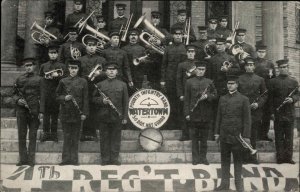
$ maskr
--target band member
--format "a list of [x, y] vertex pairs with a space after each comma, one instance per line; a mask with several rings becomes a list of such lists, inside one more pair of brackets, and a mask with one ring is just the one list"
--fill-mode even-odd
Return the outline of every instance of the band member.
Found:
[[180, 117], [179, 117], [177, 104], [178, 100], [178, 99], [175, 93], [174, 95], [174, 90], [176, 90], [176, 81], [173, 80], [176, 79], [176, 75], [178, 66], [179, 63], [183, 62], [186, 58], [186, 51], [185, 46], [182, 42], [182, 39], [183, 33], [181, 28], [173, 28], [172, 35], [173, 33], [173, 44], [167, 46], [164, 53], [163, 58], [163, 60], [161, 70], [161, 88], [166, 94], [170, 103], [171, 109], [171, 113], [168, 122], [168, 126], [167, 124], [168, 129], [181, 129], [181, 127], [180, 122], [178, 122]]
[[[74, 0], [74, 12], [66, 16], [65, 26], [64, 31], [64, 35], [67, 35], [69, 27], [79, 27], [74, 25], [78, 23], [79, 19], [80, 20], [84, 21], [88, 16], [88, 14], [84, 13], [83, 10], [83, 3], [86, 1], [82, 0]], [[87, 22], [87, 24], [93, 28], [95, 28], [92, 20], [89, 18]], [[83, 33], [81, 33], [78, 39], [81, 40], [81, 39], [84, 35], [84, 31]]]
[[225, 16], [221, 16], [219, 19], [219, 25], [217, 27], [216, 32], [218, 37], [227, 39], [231, 34], [232, 32], [231, 30], [227, 28], [228, 22], [228, 16], [224, 15]]
[[[245, 61], [246, 61], [245, 68], [246, 73], [242, 74], [239, 78], [238, 80], [239, 86], [239, 92], [249, 98], [250, 103], [251, 113], [251, 139], [250, 137], [251, 144], [254, 149], [256, 148], [257, 133], [260, 128], [262, 119], [262, 110], [267, 98], [267, 91], [264, 79], [254, 73], [255, 67], [254, 59], [250, 58], [246, 58]], [[258, 164], [258, 162], [255, 156], [248, 156], [249, 152], [247, 151], [248, 152], [244, 156], [244, 163], [251, 163]]]
[[65, 63], [69, 60], [78, 60], [81, 56], [85, 55], [85, 46], [81, 43], [77, 41], [78, 35], [77, 28], [73, 27], [71, 27], [70, 26], [68, 35], [69, 37], [68, 41], [60, 46], [59, 55], [59, 62], [67, 64]]
[[209, 19], [208, 22], [208, 28], [207, 33], [208, 39], [215, 39], [219, 37], [219, 36], [216, 29], [217, 27], [217, 19], [213, 17]]
[[48, 48], [48, 53], [50, 60], [47, 62], [41, 65], [39, 74], [42, 78], [41, 100], [40, 107], [40, 116], [43, 117], [43, 135], [41, 139], [42, 142], [47, 141], [53, 141], [58, 142], [57, 134], [58, 118], [59, 108], [59, 104], [56, 99], [55, 91], [57, 87], [60, 80], [64, 77], [66, 73], [66, 69], [65, 64], [58, 62], [57, 57], [58, 59], [58, 53], [59, 45], [52, 43]]
[[129, 65], [127, 54], [125, 51], [119, 48], [119, 41], [120, 43], [119, 32], [117, 31], [113, 31], [109, 33], [110, 41], [110, 47], [109, 47], [103, 51], [103, 56], [106, 60], [108, 62], [115, 62], [118, 64], [119, 68], [118, 76], [119, 78], [127, 83], [128, 83], [129, 87], [133, 87], [133, 85], [134, 85], [132, 80], [131, 71]]
[[[186, 51], [187, 59], [183, 62], [178, 64], [176, 79], [177, 96], [179, 99], [179, 103], [178, 107], [179, 109], [183, 109], [184, 94], [184, 90], [187, 79], [191, 76], [191, 72], [189, 71], [192, 67], [196, 67], [195, 64], [196, 46], [191, 44], [186, 46]], [[183, 114], [179, 115], [184, 118], [182, 124], [182, 138], [179, 140], [183, 141], [191, 139], [190, 138], [190, 131], [189, 127], [187, 127], [185, 120], [185, 118]], [[182, 110], [179, 110], [179, 114], [180, 112]]]
[[128, 33], [129, 43], [129, 44], [123, 47], [122, 50], [126, 51], [128, 58], [129, 63], [133, 81], [135, 86], [139, 89], [142, 88], [142, 84], [144, 75], [147, 75], [149, 70], [148, 64], [146, 63], [148, 59], [144, 59], [140, 60], [135, 65], [134, 62], [138, 61], [136, 59], [141, 58], [146, 55], [145, 48], [140, 45], [139, 46], [138, 39], [139, 34], [138, 30], [133, 29]]
[[276, 61], [278, 65], [279, 72], [279, 76], [270, 80], [269, 89], [270, 102], [271, 114], [271, 118], [275, 119], [274, 125], [275, 135], [275, 141], [277, 162], [278, 164], [285, 163], [296, 164], [292, 159], [293, 155], [293, 134], [295, 114], [295, 110], [294, 103], [300, 100], [299, 88], [299, 84], [296, 79], [289, 75], [289, 68], [288, 59], [284, 59]]
[[[38, 126], [39, 128], [39, 104], [40, 96], [41, 78], [35, 72], [35, 64], [33, 58], [25, 58], [22, 63], [25, 67], [25, 74], [18, 77], [15, 84], [15, 88], [13, 98], [16, 104], [16, 111], [18, 131], [19, 155], [19, 161], [16, 166], [27, 165], [34, 166], [35, 162], [36, 141]], [[29, 144], [27, 149], [26, 144], [27, 132], [29, 129]]]
[[[196, 59], [200, 61], [206, 60], [211, 58], [211, 55], [212, 57], [214, 53], [212, 52], [215, 52], [215, 44], [211, 42], [207, 39], [207, 27], [205, 26], [198, 26], [199, 36], [199, 40], [196, 41], [192, 43], [192, 44], [197, 46]], [[209, 48], [207, 49], [204, 47], [209, 46]], [[209, 52], [206, 50], [210, 50]]]
[[[82, 133], [80, 140], [83, 141], [93, 141], [91, 140], [97, 141], [96, 126], [96, 117], [95, 112], [96, 114], [96, 109], [92, 103], [92, 95], [94, 88], [94, 83], [96, 83], [105, 79], [106, 77], [105, 73], [102, 71], [104, 67], [104, 65], [106, 61], [103, 57], [99, 56], [96, 52], [97, 44], [98, 41], [95, 38], [91, 37], [87, 37], [86, 40], [86, 50], [87, 54], [85, 56], [78, 58], [81, 63], [81, 77], [85, 78], [86, 79], [88, 83], [89, 101], [89, 115], [85, 121], [84, 121]], [[95, 66], [100, 65], [97, 67]]]
[[87, 81], [83, 78], [79, 77], [78, 74], [80, 67], [80, 61], [76, 60], [69, 60], [68, 64], [69, 76], [61, 80], [56, 90], [57, 100], [59, 101], [61, 109], [60, 114], [60, 118], [62, 125], [64, 141], [63, 144], [62, 161], [59, 165], [78, 165], [78, 145], [80, 134], [80, 130], [83, 122], [89, 114], [88, 92], [88, 88]]
[[107, 79], [101, 82], [97, 83], [97, 88], [93, 94], [93, 101], [99, 108], [97, 115], [97, 119], [101, 122], [100, 133], [100, 139], [101, 159], [102, 157], [101, 165], [120, 165], [121, 163], [118, 159], [120, 150], [121, 138], [121, 134], [122, 124], [127, 124], [128, 112], [127, 114], [128, 106], [128, 93], [126, 84], [116, 78], [118, 72], [119, 66], [116, 62], [110, 62], [105, 66], [106, 71]]
[[104, 17], [101, 15], [100, 15], [96, 17], [97, 21], [96, 30], [105, 35], [108, 36], [108, 31], [106, 29], [106, 23]]
[[128, 19], [125, 16], [125, 12], [126, 4], [118, 3], [117, 5], [116, 3], [116, 8], [118, 16], [112, 21], [110, 23], [109, 27], [109, 31], [120, 31], [120, 30], [122, 26], [122, 24], [124, 28], [126, 24]]
[[[188, 29], [186, 28], [187, 26], [187, 11], [184, 9], [179, 9], [177, 12], [177, 23], [173, 24], [171, 27], [171, 32], [173, 29], [180, 28], [183, 32], [183, 38], [186, 39], [188, 35], [187, 32]], [[189, 41], [192, 42], [196, 40], [196, 38], [192, 25], [190, 27]]]
[[[277, 77], [276, 76], [275, 66], [274, 66], [273, 62], [265, 58], [266, 56], [267, 46], [263, 45], [256, 45], [256, 51], [257, 57], [255, 60], [256, 67], [255, 68], [255, 73], [260, 76], [264, 78], [264, 79], [268, 88], [269, 84], [270, 79]], [[265, 105], [263, 106], [263, 110], [262, 125], [258, 133], [258, 139], [263, 140], [269, 141], [273, 141], [272, 139], [268, 137], [268, 133], [270, 128], [270, 110], [269, 106], [270, 106], [269, 102], [269, 98], [268, 98]]]
[[229, 190], [230, 184], [230, 175], [231, 153], [233, 154], [234, 170], [234, 176], [236, 191], [243, 192], [243, 185], [241, 177], [242, 171], [242, 159], [243, 155], [242, 150], [242, 145], [237, 138], [240, 134], [248, 144], [251, 132], [251, 114], [249, 105], [250, 105], [248, 98], [237, 91], [238, 85], [237, 77], [229, 76], [227, 83], [228, 93], [220, 98], [217, 112], [217, 116], [215, 130], [215, 141], [220, 142], [221, 152], [221, 168], [222, 172], [221, 185], [215, 189], [216, 191], [225, 190], [225, 191]]
[[45, 23], [44, 30], [45, 30], [56, 37], [58, 39], [51, 39], [45, 38], [44, 41], [45, 44], [37, 44], [38, 46], [37, 60], [39, 61], [39, 64], [42, 64], [48, 61], [48, 46], [53, 42], [51, 41], [55, 41], [59, 44], [61, 44], [63, 41], [63, 37], [55, 21], [55, 17], [54, 13], [50, 11], [47, 11], [43, 14], [45, 14]]
[[[206, 63], [200, 62], [196, 62], [197, 68], [194, 70], [195, 76], [187, 80], [185, 88], [184, 107], [184, 114], [189, 126], [192, 131], [192, 165], [202, 164], [209, 165], [206, 157], [207, 151], [207, 142], [209, 129], [212, 115], [211, 102], [212, 100], [216, 99], [217, 93], [212, 81], [204, 77], [205, 72], [206, 68]], [[199, 152], [199, 139], [201, 143]]]

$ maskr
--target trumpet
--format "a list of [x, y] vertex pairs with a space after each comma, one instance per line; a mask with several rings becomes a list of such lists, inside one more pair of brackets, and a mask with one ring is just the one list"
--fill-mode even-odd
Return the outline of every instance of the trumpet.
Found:
[[73, 60], [78, 60], [79, 58], [80, 56], [81, 58], [81, 53], [79, 49], [75, 47], [72, 46], [72, 44], [70, 44], [70, 50], [71, 56]]
[[94, 80], [96, 76], [95, 77], [95, 72], [99, 70], [102, 71], [103, 69], [102, 70], [102, 65], [101, 64], [97, 64], [88, 76], [88, 78], [91, 82], [92, 81]]
[[145, 61], [149, 56], [149, 54], [147, 54], [143, 56], [138, 58], [133, 59], [133, 64], [136, 66], [143, 62], [145, 62]]
[[63, 75], [64, 74], [62, 69], [57, 69], [53, 70], [50, 71], [46, 72], [45, 73], [44, 78], [47, 79], [52, 79], [56, 77], [62, 77]]
[[239, 136], [236, 136], [237, 140], [241, 143], [243, 147], [250, 150], [251, 155], [253, 155], [257, 153], [257, 150], [252, 147], [251, 144], [248, 144], [241, 135], [240, 133]]
[[236, 44], [232, 46], [232, 50], [231, 50], [233, 55], [238, 55], [238, 59], [241, 60], [242, 60], [249, 56], [250, 54], [244, 51], [241, 45], [237, 44]]
[[56, 40], [57, 40], [57, 37], [46, 30], [45, 29], [46, 25], [43, 29], [40, 25], [38, 25], [36, 21], [35, 21], [31, 27], [30, 30], [32, 31], [31, 36], [32, 39], [39, 44], [46, 45], [51, 41]]
[[126, 42], [126, 39], [129, 27], [133, 16], [133, 12], [130, 16], [130, 17], [127, 22], [125, 26], [123, 28], [123, 24], [121, 27], [119, 34], [122, 34], [121, 41]]
[[148, 32], [145, 31], [141, 33], [139, 37], [141, 41], [150, 47], [155, 51], [163, 55], [165, 47], [157, 44], [156, 42], [159, 40], [160, 41], [164, 40], [165, 39], [165, 35], [162, 33], [152, 24], [145, 18], [145, 15], [144, 15], [140, 17], [136, 23], [133, 28], [137, 28], [139, 25], [143, 23], [144, 26]]

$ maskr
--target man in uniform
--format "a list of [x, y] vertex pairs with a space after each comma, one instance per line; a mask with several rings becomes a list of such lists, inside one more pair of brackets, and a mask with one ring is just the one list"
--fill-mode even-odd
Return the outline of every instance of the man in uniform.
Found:
[[293, 156], [293, 135], [295, 114], [295, 110], [294, 103], [300, 100], [299, 88], [299, 84], [296, 79], [289, 75], [289, 68], [288, 59], [285, 59], [276, 61], [278, 65], [279, 72], [279, 76], [270, 80], [269, 89], [271, 116], [275, 120], [274, 124], [275, 136], [276, 155], [278, 164], [285, 163], [295, 164], [296, 163], [292, 160]]
[[96, 17], [97, 21], [96, 30], [101, 33], [105, 35], [106, 36], [108, 36], [108, 31], [106, 29], [106, 23], [103, 16], [101, 15], [100, 15]]
[[103, 51], [103, 56], [106, 60], [108, 62], [114, 62], [118, 64], [119, 68], [118, 76], [120, 79], [121, 80], [126, 82], [127, 84], [128, 82], [129, 87], [133, 88], [133, 84], [134, 85], [132, 81], [131, 71], [129, 65], [127, 54], [125, 51], [119, 48], [119, 41], [120, 43], [119, 32], [117, 31], [113, 31], [109, 33], [110, 41], [110, 47], [109, 47]]
[[[187, 19], [187, 11], [184, 9], [179, 9], [177, 12], [177, 23], [176, 23], [171, 26], [171, 32], [173, 29], [180, 28], [183, 32], [183, 38], [186, 42], [187, 34], [188, 36], [186, 27], [188, 26]], [[192, 25], [190, 25], [190, 30], [189, 39], [190, 43], [196, 40], [196, 38]]]
[[[59, 108], [59, 104], [56, 99], [55, 91], [57, 87], [59, 82], [62, 78], [66, 76], [66, 69], [65, 64], [58, 62], [57, 57], [58, 59], [58, 53], [59, 45], [52, 43], [48, 48], [48, 53], [50, 60], [47, 62], [41, 65], [39, 74], [42, 78], [42, 86], [41, 94], [40, 113], [43, 118], [43, 135], [41, 139], [42, 142], [47, 141], [53, 141], [58, 142], [57, 134], [58, 118]], [[49, 75], [46, 73], [50, 73]]]
[[[41, 79], [35, 72], [35, 64], [33, 58], [27, 58], [23, 60], [23, 64], [25, 67], [25, 73], [17, 78], [15, 85], [15, 89], [14, 93], [13, 98], [16, 104], [16, 109], [18, 132], [19, 154], [19, 161], [17, 164], [17, 166], [27, 165], [34, 166], [35, 162], [36, 141], [38, 126], [39, 128], [39, 103], [40, 95]], [[29, 144], [27, 150], [26, 144], [27, 132], [29, 129]]]
[[217, 26], [216, 32], [218, 36], [218, 37], [227, 39], [231, 34], [232, 32], [231, 30], [227, 28], [228, 22], [228, 17], [224, 15], [225, 16], [221, 16], [219, 19], [219, 26]]
[[[99, 108], [97, 115], [97, 119], [101, 122], [100, 133], [101, 138], [100, 138], [101, 160], [102, 158], [101, 165], [120, 165], [121, 163], [118, 159], [120, 150], [121, 138], [121, 134], [122, 124], [127, 124], [128, 112], [128, 93], [126, 84], [116, 78], [118, 71], [119, 65], [115, 62], [107, 63], [106, 68], [107, 79], [101, 82], [97, 83], [98, 89], [96, 89], [93, 94], [93, 101], [95, 105]], [[115, 106], [115, 109], [112, 108], [110, 102]], [[100, 94], [100, 90], [103, 93], [103, 94]], [[105, 95], [106, 97], [102, 96]]]
[[251, 116], [249, 99], [237, 91], [238, 85], [237, 77], [229, 76], [227, 83], [228, 93], [220, 98], [217, 112], [217, 116], [215, 130], [215, 141], [220, 142], [221, 152], [221, 168], [222, 172], [221, 185], [214, 190], [219, 191], [225, 191], [229, 190], [230, 184], [230, 175], [231, 153], [233, 154], [234, 170], [234, 175], [236, 191], [241, 192], [243, 191], [243, 185], [241, 176], [242, 172], [242, 159], [243, 155], [242, 150], [242, 145], [237, 138], [240, 134], [248, 144], [251, 133]]
[[[78, 58], [81, 63], [81, 76], [86, 79], [88, 83], [89, 95], [89, 114], [90, 114], [84, 122], [83, 127], [82, 134], [80, 140], [83, 141], [93, 141], [91, 140], [97, 141], [96, 126], [96, 118], [95, 114], [97, 109], [96, 109], [92, 103], [92, 95], [94, 88], [94, 84], [105, 79], [106, 77], [105, 73], [102, 71], [104, 67], [104, 65], [106, 61], [103, 57], [99, 56], [96, 52], [97, 46], [97, 42], [98, 42], [95, 38], [91, 37], [87, 37], [86, 42], [86, 50], [87, 54], [85, 56]], [[99, 65], [98, 67], [96, 66]]]
[[80, 56], [86, 55], [85, 54], [85, 48], [83, 44], [77, 41], [78, 36], [77, 29], [78, 28], [72, 27], [71, 28], [70, 26], [68, 35], [69, 37], [68, 41], [61, 45], [59, 52], [59, 59], [58, 59], [61, 63], [65, 63], [66, 64], [68, 60], [78, 60]]
[[217, 27], [217, 19], [215, 17], [211, 17], [208, 21], [208, 28], [207, 33], [208, 39], [215, 39], [219, 37], [216, 29]]
[[89, 114], [88, 89], [87, 81], [83, 78], [79, 77], [78, 74], [80, 67], [80, 61], [76, 60], [69, 60], [68, 64], [69, 76], [61, 80], [56, 90], [57, 100], [59, 101], [61, 108], [60, 114], [60, 118], [62, 125], [64, 139], [62, 157], [62, 161], [59, 165], [78, 165], [78, 144], [83, 121], [84, 121]]
[[[245, 69], [246, 73], [242, 74], [239, 78], [238, 80], [239, 84], [239, 92], [249, 98], [249, 102], [250, 100], [251, 116], [252, 123], [251, 126], [251, 139], [250, 137], [251, 144], [254, 149], [256, 148], [257, 133], [260, 128], [262, 119], [262, 109], [266, 101], [267, 97], [267, 91], [264, 79], [254, 73], [255, 67], [254, 59], [250, 58], [246, 58], [245, 60], [246, 64], [245, 65]], [[248, 153], [244, 155], [244, 163], [251, 163], [258, 164], [258, 162], [255, 156], [251, 156], [247, 155], [250, 153]]]
[[[263, 78], [264, 78], [267, 87], [268, 89], [269, 83], [271, 79], [276, 77], [276, 73], [275, 68], [273, 62], [265, 58], [266, 56], [267, 46], [261, 44], [257, 44], [259, 45], [256, 45], [256, 51], [257, 57], [255, 60], [256, 67], [255, 68], [255, 73], [259, 76]], [[269, 102], [269, 98], [268, 98], [265, 105], [263, 107], [263, 111], [262, 124], [258, 133], [258, 138], [259, 140], [263, 140], [272, 141], [272, 139], [268, 137], [268, 133], [270, 128], [270, 110], [269, 106], [270, 106]]]
[[166, 47], [163, 57], [163, 60], [161, 70], [161, 78], [160, 85], [161, 83], [161, 88], [166, 94], [170, 103], [171, 108], [171, 112], [170, 117], [168, 121], [168, 129], [181, 129], [181, 125], [178, 121], [180, 117], [179, 116], [178, 111], [179, 113], [178, 104], [178, 99], [176, 95], [175, 93], [174, 95], [174, 90], [176, 90], [176, 81], [173, 81], [176, 79], [176, 75], [178, 66], [179, 63], [183, 62], [186, 58], [186, 51], [185, 46], [182, 42], [182, 38], [183, 34], [181, 28], [173, 28], [172, 35], [173, 33], [173, 44], [170, 45]]
[[[212, 81], [204, 77], [205, 72], [206, 68], [206, 63], [200, 62], [196, 62], [197, 67], [194, 72], [195, 76], [187, 80], [185, 88], [184, 107], [184, 116], [188, 122], [188, 126], [192, 129], [192, 165], [202, 164], [209, 165], [206, 157], [207, 153], [207, 142], [209, 129], [212, 115], [211, 102], [212, 100], [216, 99], [217, 93]], [[200, 146], [200, 153], [199, 150], [199, 139], [201, 143]]]
[[145, 48], [138, 43], [138, 38], [139, 34], [138, 30], [134, 29], [128, 33], [129, 43], [121, 49], [125, 51], [126, 51], [128, 58], [130, 68], [132, 76], [133, 81], [136, 88], [141, 89], [144, 75], [147, 75], [149, 70], [149, 66], [147, 62], [148, 58], [147, 60], [140, 61], [140, 63], [136, 64], [134, 64], [134, 59], [140, 58], [146, 55]]
[[[186, 46], [186, 51], [187, 59], [183, 62], [178, 64], [176, 79], [177, 96], [179, 99], [179, 103], [178, 107], [179, 109], [183, 109], [184, 93], [185, 85], [188, 78], [192, 75], [190, 71], [189, 70], [196, 67], [195, 63], [196, 47], [196, 46], [191, 44]], [[182, 112], [179, 116], [183, 118], [182, 123], [182, 136], [181, 141], [189, 140], [190, 136], [190, 130], [185, 121], [185, 117], [183, 113]], [[183, 110], [179, 110], [179, 114], [181, 111]]]
[[125, 16], [125, 12], [126, 4], [121, 3], [117, 3], [119, 4], [116, 4], [116, 8], [118, 16], [112, 21], [110, 22], [109, 29], [110, 33], [112, 31], [120, 31], [120, 30], [122, 26], [122, 24], [124, 28], [126, 24], [128, 19]]

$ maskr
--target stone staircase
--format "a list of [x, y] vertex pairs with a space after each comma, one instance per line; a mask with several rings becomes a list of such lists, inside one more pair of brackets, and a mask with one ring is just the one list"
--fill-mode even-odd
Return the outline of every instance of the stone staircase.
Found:
[[[177, 130], [161, 130], [164, 137], [164, 142], [161, 148], [154, 152], [147, 152], [143, 150], [138, 141], [139, 130], [122, 130], [122, 137], [120, 159], [123, 164], [156, 164], [179, 163], [191, 163], [192, 159], [191, 148], [191, 141], [178, 141], [181, 136], [181, 131]], [[1, 164], [14, 164], [18, 162], [18, 136], [17, 131], [16, 118], [1, 118], [1, 144], [0, 148], [1, 156]], [[50, 141], [42, 142], [39, 141], [42, 131], [39, 127], [38, 134], [36, 160], [36, 164], [59, 164], [61, 160], [62, 147], [63, 143], [62, 136], [63, 138], [61, 127], [58, 131], [58, 136], [59, 142], [54, 142]], [[80, 142], [79, 149], [79, 160], [80, 164], [100, 164], [101, 160], [100, 155], [100, 143], [93, 141], [88, 141], [84, 142]], [[259, 141], [257, 142], [258, 156], [258, 160], [262, 163], [276, 163], [275, 152], [275, 142]], [[220, 149], [218, 144], [214, 141], [208, 141], [208, 151], [207, 158], [210, 163], [220, 163]], [[296, 129], [294, 129], [294, 160], [299, 163], [299, 138]], [[274, 131], [270, 130], [269, 136], [274, 139]]]

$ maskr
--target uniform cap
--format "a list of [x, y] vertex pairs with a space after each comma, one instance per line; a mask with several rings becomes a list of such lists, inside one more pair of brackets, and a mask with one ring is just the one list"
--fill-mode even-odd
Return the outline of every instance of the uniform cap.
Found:
[[207, 27], [205, 26], [198, 26], [199, 33], [201, 31], [207, 31]]
[[216, 38], [216, 44], [221, 43], [225, 43], [226, 41], [226, 39], [224, 38]]
[[74, 4], [83, 4], [83, 0], [74, 0]]
[[207, 63], [204, 61], [196, 61], [195, 64], [197, 68], [200, 67], [207, 67]]
[[182, 28], [180, 27], [174, 27], [173, 29], [172, 27], [171, 33], [174, 34], [182, 34], [183, 32]]
[[278, 68], [280, 65], [288, 64], [289, 60], [290, 59], [280, 59], [282, 60], [277, 60], [276, 63], [278, 64]]
[[137, 29], [133, 29], [129, 31], [128, 35], [139, 35], [139, 31]]
[[177, 10], [177, 13], [178, 15], [184, 13], [186, 14], [187, 13], [186, 9], [181, 9]]
[[22, 63], [24, 66], [32, 64], [33, 65], [35, 65], [35, 59], [31, 57], [27, 57], [29, 58], [24, 58], [22, 61]]
[[156, 11], [152, 11], [151, 14], [152, 17], [156, 18], [160, 18], [161, 14], [160, 12]]
[[237, 82], [238, 80], [238, 76], [234, 75], [228, 75], [227, 78], [227, 83], [229, 81], [233, 81]]
[[89, 36], [87, 36], [86, 39], [86, 44], [95, 45], [97, 44], [98, 40], [96, 38]]
[[115, 62], [107, 62], [104, 67], [106, 68], [104, 69], [118, 69], [119, 67], [119, 65]]
[[117, 9], [122, 10], [124, 10], [126, 8], [126, 4], [121, 3], [117, 3], [119, 4], [116, 4]]
[[119, 31], [112, 31], [109, 33], [109, 37], [116, 36], [120, 36]]
[[212, 24], [217, 24], [217, 19], [218, 18], [212, 17], [207, 21]]
[[246, 64], [254, 63], [255, 64], [254, 58], [250, 57], [246, 57], [244, 60]]
[[100, 15], [96, 16], [97, 21], [99, 22], [100, 21], [104, 21], [104, 16]]
[[219, 17], [219, 18], [220, 23], [222, 21], [227, 21], [228, 23], [228, 16], [227, 15], [223, 15]]
[[266, 50], [267, 48], [267, 46], [265, 45], [259, 44], [261, 45], [256, 45], [256, 49], [257, 51], [260, 50]]
[[248, 31], [245, 29], [240, 28], [236, 30], [236, 35], [244, 34]]
[[57, 41], [51, 41], [48, 46], [48, 51], [52, 50], [56, 50], [56, 52], [59, 48], [60, 47]]
[[50, 17], [50, 18], [54, 18], [54, 13], [51, 11], [46, 11], [45, 13], [44, 11], [45, 18]]
[[193, 44], [188, 44], [190, 45], [186, 45], [186, 49], [187, 51], [190, 50], [196, 50], [197, 48], [197, 46]]
[[78, 60], [68, 60], [67, 64], [68, 62], [68, 66], [78, 66], [80, 69], [81, 65], [81, 62]]

